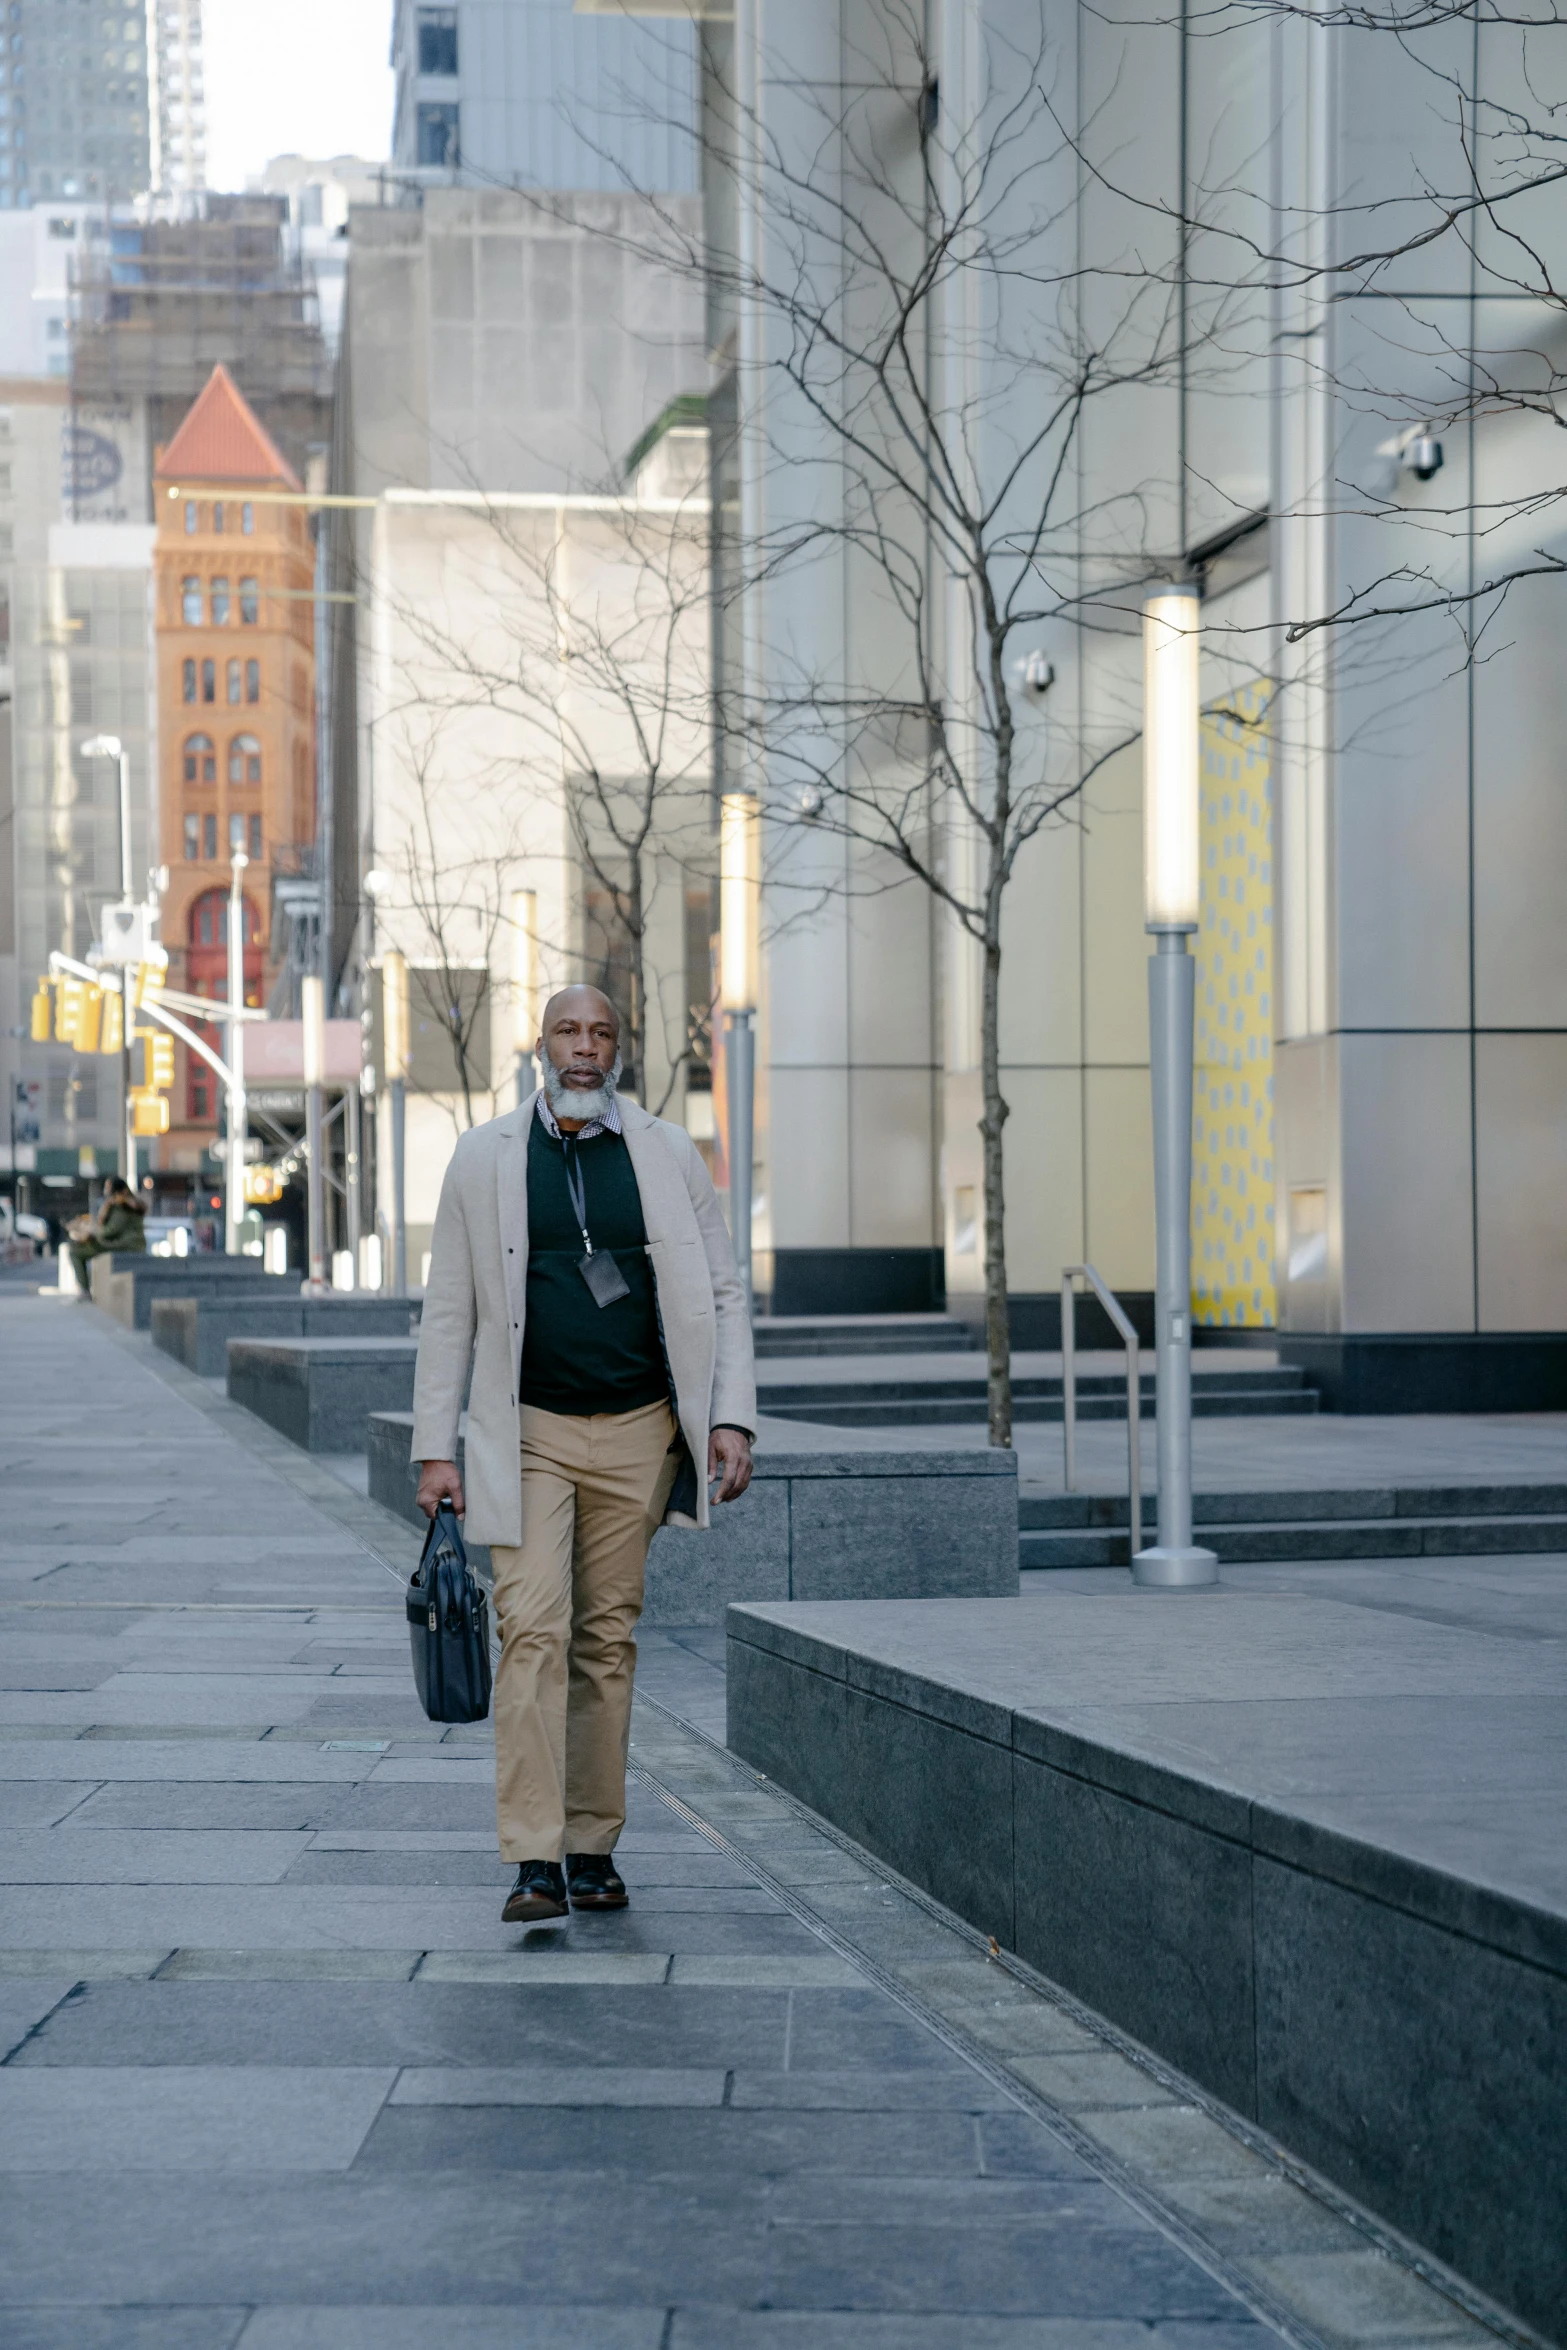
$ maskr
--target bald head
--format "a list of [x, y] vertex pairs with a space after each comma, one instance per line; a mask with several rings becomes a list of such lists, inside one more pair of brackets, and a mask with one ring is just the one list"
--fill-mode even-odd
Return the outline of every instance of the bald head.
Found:
[[620, 1035], [620, 1017], [612, 1002], [602, 991], [588, 984], [575, 984], [556, 992], [544, 1006], [541, 1032], [544, 1039], [548, 1039], [554, 1026], [562, 1019], [574, 1026], [584, 1020], [594, 1025], [608, 1024], [617, 1043]]

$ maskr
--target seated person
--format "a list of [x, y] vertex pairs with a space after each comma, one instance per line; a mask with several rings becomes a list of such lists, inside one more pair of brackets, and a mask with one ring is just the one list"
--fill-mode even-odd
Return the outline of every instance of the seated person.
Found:
[[83, 1295], [89, 1293], [91, 1259], [104, 1253], [146, 1252], [144, 1221], [147, 1207], [120, 1175], [108, 1177], [98, 1215], [75, 1218], [67, 1228], [71, 1257]]

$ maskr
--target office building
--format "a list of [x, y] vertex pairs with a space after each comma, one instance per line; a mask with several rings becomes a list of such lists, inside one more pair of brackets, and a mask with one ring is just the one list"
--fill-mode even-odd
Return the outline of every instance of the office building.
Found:
[[[1486, 577], [1556, 561], [1554, 426], [1530, 409], [1528, 355], [1551, 312], [1454, 232], [1379, 270], [1336, 264], [1326, 222], [1356, 249], [1396, 243], [1427, 221], [1418, 189], [1468, 185], [1460, 126], [1483, 101], [1468, 45], [1434, 73], [1393, 36], [1310, 21], [1119, 24], [1087, 4], [1039, 13], [962, 0], [873, 42], [836, 0], [704, 26], [714, 91], [754, 90], [760, 121], [709, 190], [721, 256], [752, 251], [775, 292], [737, 304], [732, 272], [716, 272], [709, 347], [730, 363], [714, 391], [722, 548], [798, 541], [758, 591], [730, 561], [724, 699], [750, 720], [835, 692], [839, 716], [802, 750], [803, 720], [734, 731], [724, 775], [759, 782], [769, 812], [755, 1239], [759, 1279], [786, 1311], [948, 1304], [978, 1316], [982, 1282], [978, 956], [926, 891], [815, 812], [803, 774], [922, 784], [917, 653], [945, 727], [979, 733], [964, 576], [913, 548], [901, 602], [867, 547], [868, 448], [853, 452], [801, 387], [801, 251], [849, 341], [885, 291], [878, 251], [913, 269], [924, 200], [950, 202], [1006, 88], [1014, 143], [989, 177], [988, 212], [908, 340], [911, 378], [981, 478], [1001, 481], [1057, 390], [1070, 420], [1048, 496], [1022, 469], [1000, 518], [1031, 551], [1034, 617], [1007, 647], [1018, 747], [1060, 806], [1021, 852], [1004, 919], [1001, 1046], [1010, 1283], [1017, 1332], [1048, 1339], [1062, 1265], [1091, 1260], [1122, 1293], [1146, 1300], [1153, 1269], [1141, 800], [1139, 603], [1151, 585], [1186, 578], [1203, 588], [1204, 706], [1194, 1278], [1199, 1322], [1268, 1330], [1355, 1409], [1559, 1401], [1567, 1378], [1566, 966], [1557, 903], [1564, 851], [1557, 585], [1521, 576], [1502, 606], [1465, 600]], [[1523, 35], [1498, 27], [1481, 60], [1488, 92], [1518, 72]], [[1560, 217], [1531, 213], [1543, 285], [1561, 281]], [[978, 829], [956, 825], [944, 871], [973, 874]], [[1362, 622], [1354, 598], [1379, 580], [1403, 616]], [[835, 398], [870, 379], [846, 364]]]
[[151, 156], [147, 0], [131, 0], [123, 7], [85, 8], [65, 0], [7, 0], [7, 38], [0, 59], [0, 210], [65, 198], [104, 203], [126, 202], [149, 187]]
[[629, 188], [694, 194], [700, 177], [695, 138], [699, 86], [697, 26], [679, 10], [663, 15], [577, 9], [571, 0], [452, 0], [447, 6], [395, 0], [392, 52], [396, 83], [392, 162], [412, 183], [449, 181], [480, 188], [621, 192]]
[[201, 0], [147, 0], [150, 71], [150, 185], [154, 193], [184, 193], [205, 187], [206, 155]]

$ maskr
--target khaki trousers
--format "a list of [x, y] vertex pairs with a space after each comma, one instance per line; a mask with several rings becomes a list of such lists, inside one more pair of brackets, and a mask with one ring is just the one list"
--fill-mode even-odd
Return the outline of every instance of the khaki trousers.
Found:
[[635, 1627], [642, 1608], [645, 1559], [672, 1490], [678, 1459], [675, 1414], [661, 1402], [623, 1415], [563, 1416], [525, 1405], [521, 1413], [522, 1540], [519, 1546], [492, 1546], [494, 1599], [502, 1646], [493, 1699], [497, 1760], [497, 1811], [501, 1855], [508, 1862], [561, 1859], [565, 1852], [608, 1854], [624, 1829], [626, 1764], [635, 1660]]

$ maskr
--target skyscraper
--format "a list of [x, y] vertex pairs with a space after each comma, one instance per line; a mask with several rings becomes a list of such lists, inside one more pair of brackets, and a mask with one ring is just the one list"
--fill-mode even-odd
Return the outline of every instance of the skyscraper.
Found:
[[147, 0], [148, 22], [151, 186], [157, 192], [194, 190], [204, 187], [206, 158], [201, 9], [201, 0]]
[[[4, 52], [0, 56], [0, 209], [63, 197], [108, 202], [127, 201], [148, 187], [150, 156], [149, 59], [146, 0], [90, 8], [68, 0], [8, 0]], [[199, 22], [199, 0], [155, 0], [158, 7], [182, 7]]]

